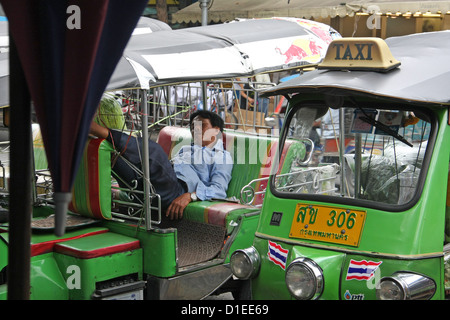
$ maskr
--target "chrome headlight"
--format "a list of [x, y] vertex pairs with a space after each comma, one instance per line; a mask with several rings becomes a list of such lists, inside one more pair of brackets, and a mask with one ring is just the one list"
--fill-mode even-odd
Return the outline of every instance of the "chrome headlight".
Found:
[[260, 257], [258, 251], [254, 247], [250, 247], [245, 249], [237, 250], [233, 253], [230, 259], [231, 270], [234, 276], [242, 280], [250, 279], [256, 276], [259, 271], [260, 265]]
[[319, 298], [323, 291], [324, 284], [323, 271], [317, 263], [308, 258], [297, 258], [288, 266], [285, 277], [286, 284], [290, 293], [297, 299], [302, 300], [314, 300]]
[[398, 272], [388, 277], [384, 277], [380, 280], [380, 284], [377, 288], [377, 299], [382, 300], [428, 300], [433, 296], [436, 290], [436, 285], [433, 280], [425, 276], [413, 273], [405, 272]]

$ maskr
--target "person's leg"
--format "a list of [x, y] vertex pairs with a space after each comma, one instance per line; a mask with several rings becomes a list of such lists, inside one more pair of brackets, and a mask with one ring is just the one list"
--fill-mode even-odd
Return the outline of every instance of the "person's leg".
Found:
[[[152, 140], [149, 140], [149, 158], [150, 180], [153, 189], [161, 198], [162, 207], [165, 210], [174, 199], [185, 192], [183, 186], [179, 181], [167, 156], [161, 146]], [[140, 170], [142, 170], [141, 162], [142, 156], [142, 139], [136, 138], [115, 130], [111, 130], [110, 137], [107, 138], [113, 145], [117, 152], [121, 153], [124, 158]], [[130, 167], [124, 160], [119, 158], [113, 170], [120, 176], [128, 179], [132, 178], [138, 181], [138, 188], [143, 191], [143, 178]]]
[[258, 111], [261, 112], [263, 112], [267, 117], [267, 112], [269, 103], [269, 99], [265, 98], [258, 98]]

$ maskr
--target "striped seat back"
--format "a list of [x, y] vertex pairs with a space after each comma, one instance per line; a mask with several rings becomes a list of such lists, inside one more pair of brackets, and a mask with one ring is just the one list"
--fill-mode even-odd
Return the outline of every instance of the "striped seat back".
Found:
[[39, 124], [32, 124], [33, 149], [34, 161], [34, 166], [36, 170], [43, 170], [48, 169], [48, 164], [44, 146], [44, 144]]
[[110, 143], [103, 139], [90, 139], [87, 144], [77, 173], [72, 191], [72, 200], [69, 209], [81, 215], [97, 219], [111, 219], [111, 209], [112, 205], [111, 188], [111, 153], [113, 149]]

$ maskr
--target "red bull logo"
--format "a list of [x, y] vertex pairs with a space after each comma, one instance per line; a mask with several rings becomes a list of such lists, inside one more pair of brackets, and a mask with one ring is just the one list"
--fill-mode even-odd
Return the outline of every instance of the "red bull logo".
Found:
[[276, 49], [279, 53], [280, 54], [285, 56], [286, 58], [285, 63], [288, 63], [295, 59], [296, 60], [301, 60], [305, 57], [307, 56], [306, 51], [301, 48], [293, 44], [286, 50], [283, 54], [279, 48], [276, 48]]
[[315, 41], [312, 41], [308, 39], [296, 39], [289, 47], [286, 51], [282, 52], [280, 48], [277, 47], [275, 50], [281, 55], [285, 55], [285, 64], [289, 63], [292, 61], [298, 61], [307, 60], [312, 63], [317, 62], [320, 60], [321, 53], [322, 47], [318, 45]]

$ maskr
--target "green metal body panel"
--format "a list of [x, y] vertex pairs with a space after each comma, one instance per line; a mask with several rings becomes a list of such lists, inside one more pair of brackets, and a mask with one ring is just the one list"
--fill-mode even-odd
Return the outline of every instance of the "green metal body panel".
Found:
[[[327, 300], [372, 300], [376, 299], [375, 285], [380, 278], [391, 275], [397, 271], [412, 271], [429, 276], [434, 279], [443, 279], [443, 264], [442, 257], [427, 259], [400, 259], [388, 257], [375, 256], [330, 250], [287, 243], [279, 239], [271, 239], [289, 251], [287, 265], [298, 257], [306, 257], [312, 259], [322, 268], [325, 282], [323, 294], [320, 299]], [[292, 299], [285, 283], [285, 270], [268, 260], [268, 240], [257, 237], [253, 244], [260, 254], [261, 258], [261, 268], [258, 277], [252, 280], [253, 299]], [[364, 260], [376, 262], [382, 262], [374, 278], [368, 281], [346, 280], [346, 275], [351, 259], [358, 261]], [[437, 300], [444, 298], [444, 290], [441, 284], [432, 299]]]
[[6, 233], [0, 233], [0, 272], [8, 263], [8, 246], [7, 241], [4, 240], [3, 235], [6, 235]]
[[[230, 234], [234, 229], [234, 224], [233, 222], [237, 223], [241, 218], [244, 219], [244, 223], [247, 227], [243, 229], [243, 226], [241, 226], [241, 231], [239, 231], [239, 237], [245, 238], [249, 237], [253, 237], [256, 230], [257, 224], [259, 220], [260, 208], [254, 208], [253, 210], [247, 209], [236, 210], [227, 215], [226, 219], [227, 233]], [[251, 225], [248, 220], [252, 221]], [[254, 224], [253, 220], [257, 220]], [[243, 240], [247, 242], [247, 239]]]
[[[96, 288], [96, 283], [99, 282], [131, 274], [138, 274], [140, 279], [142, 279], [142, 249], [117, 253], [111, 255], [99, 257], [91, 259], [81, 259], [63, 254], [55, 253], [55, 258], [61, 270], [68, 270], [63, 274], [65, 279], [68, 283], [69, 289], [69, 299], [76, 300], [81, 300], [90, 299]], [[76, 266], [79, 268], [80, 280], [79, 285], [76, 283], [77, 279], [71, 279], [76, 273], [75, 269], [70, 269]]]
[[[177, 234], [176, 229], [155, 229], [147, 231], [142, 227], [135, 225], [112, 221], [104, 221], [103, 224], [111, 231], [134, 237], [140, 240], [143, 251], [143, 273], [157, 277], [166, 278], [175, 276], [177, 272], [176, 252], [177, 248]], [[248, 209], [237, 210], [240, 214], [234, 214], [227, 219], [234, 220], [237, 225], [233, 229], [230, 234], [231, 247], [224, 253], [224, 263], [228, 263], [230, 256], [235, 250], [245, 248], [251, 245], [253, 240], [255, 231], [259, 220], [258, 210], [253, 210], [249, 212]]]
[[35, 300], [67, 300], [69, 297], [69, 293], [64, 276], [64, 271], [59, 268], [53, 253], [50, 253], [37, 256], [31, 258], [30, 281], [30, 299]]
[[[42, 254], [31, 258], [30, 267], [30, 300], [67, 300], [69, 297], [69, 292], [64, 278], [58, 266], [53, 253]], [[0, 287], [0, 300], [7, 300], [7, 285], [3, 283]]]
[[232, 253], [237, 250], [246, 248], [252, 245], [252, 244], [259, 219], [259, 214], [255, 213], [250, 213], [248, 214], [241, 215], [237, 221], [238, 225], [233, 232], [231, 242], [232, 240], [231, 246], [227, 253], [226, 260], [225, 258], [225, 263], [228, 263]]
[[[45, 300], [90, 299], [96, 288], [96, 283], [128, 275], [134, 275], [136, 279], [142, 280], [143, 261], [141, 248], [119, 252], [111, 251], [102, 256], [91, 258], [81, 258], [63, 253], [56, 252], [55, 245], [62, 244], [70, 250], [88, 252], [110, 247], [119, 246], [136, 239], [113, 233], [102, 227], [87, 227], [68, 231], [61, 239], [50, 232], [33, 232], [31, 240], [32, 250], [35, 255], [31, 257], [30, 274], [30, 300]], [[7, 243], [9, 234], [5, 232], [0, 234], [2, 238], [0, 245], [1, 269], [7, 264], [8, 248]], [[7, 299], [7, 284], [0, 284], [0, 299]]]
[[[256, 280], [253, 280], [253, 299], [278, 299], [282, 300], [291, 299], [290, 295], [285, 284], [285, 270], [281, 267], [268, 261], [268, 240], [264, 239], [256, 238], [254, 244], [261, 257], [261, 270]], [[289, 254], [287, 264], [297, 258], [302, 257], [307, 257], [312, 259], [317, 262], [324, 271], [324, 277], [327, 281], [324, 289], [323, 298], [329, 300], [334, 299], [338, 299], [339, 295], [338, 288], [339, 288], [340, 272], [335, 272], [340, 270], [344, 262], [345, 254], [343, 253], [331, 251], [324, 251], [306, 247], [300, 247], [293, 245], [283, 243], [282, 246], [285, 249], [289, 249]], [[276, 240], [279, 245], [281, 242]]]
[[157, 230], [146, 231], [143, 227], [135, 225], [113, 221], [104, 221], [103, 223], [112, 231], [139, 239], [141, 243], [141, 248], [143, 248], [143, 273], [161, 277], [169, 277], [175, 275], [176, 271], [176, 248], [177, 244], [176, 231], [175, 229], [169, 229], [164, 232], [161, 232]]

